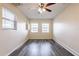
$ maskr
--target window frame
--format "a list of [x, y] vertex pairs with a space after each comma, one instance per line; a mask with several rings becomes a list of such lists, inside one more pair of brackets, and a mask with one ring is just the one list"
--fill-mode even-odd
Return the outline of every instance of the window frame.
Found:
[[[42, 30], [41, 28], [42, 33], [49, 33], [49, 28], [49, 23], [43, 23], [41, 24], [42, 26]], [[48, 30], [48, 31], [43, 31], [43, 24], [48, 24], [48, 28], [45, 30]]]
[[31, 33], [37, 33], [38, 33], [38, 29], [37, 27], [37, 31], [35, 32], [32, 30], [32, 24], [37, 24], [38, 26], [36, 26], [39, 27], [39, 25], [38, 23], [31, 23]]
[[[16, 30], [17, 28], [16, 16], [15, 15], [11, 10], [5, 7], [2, 8], [6, 9], [13, 14], [14, 14], [14, 20], [12, 20], [6, 17], [2, 16], [2, 28], [5, 30]], [[5, 28], [3, 26], [3, 20], [11, 22], [13, 22], [14, 27], [12, 28], [7, 28], [9, 27]], [[3, 12], [3, 9], [2, 10]]]

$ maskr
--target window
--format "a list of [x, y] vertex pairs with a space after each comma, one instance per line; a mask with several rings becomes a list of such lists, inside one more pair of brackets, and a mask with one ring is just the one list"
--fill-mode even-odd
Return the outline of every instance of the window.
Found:
[[2, 25], [3, 29], [16, 29], [16, 25], [15, 27], [16, 22], [15, 21], [15, 17], [14, 13], [12, 13], [9, 9], [5, 8], [4, 8], [2, 10]]
[[42, 32], [49, 32], [49, 24], [47, 23], [43, 23], [42, 26]]
[[38, 32], [38, 23], [32, 23], [31, 26], [31, 32]]

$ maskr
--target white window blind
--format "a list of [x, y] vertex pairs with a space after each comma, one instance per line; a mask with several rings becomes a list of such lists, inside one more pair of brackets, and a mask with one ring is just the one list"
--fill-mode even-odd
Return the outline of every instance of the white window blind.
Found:
[[31, 26], [31, 32], [38, 32], [38, 23], [32, 23]]
[[15, 14], [10, 11], [9, 9], [5, 8], [3, 8], [2, 11], [2, 19], [3, 17], [2, 21], [2, 25], [3, 29], [15, 29]]
[[47, 23], [43, 23], [42, 26], [42, 32], [49, 32], [49, 24]]

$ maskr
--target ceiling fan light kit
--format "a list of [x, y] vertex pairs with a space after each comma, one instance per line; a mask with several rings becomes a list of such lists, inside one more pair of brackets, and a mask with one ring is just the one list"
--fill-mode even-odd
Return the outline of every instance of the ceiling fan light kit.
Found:
[[38, 8], [38, 11], [41, 13], [47, 11], [43, 8]]

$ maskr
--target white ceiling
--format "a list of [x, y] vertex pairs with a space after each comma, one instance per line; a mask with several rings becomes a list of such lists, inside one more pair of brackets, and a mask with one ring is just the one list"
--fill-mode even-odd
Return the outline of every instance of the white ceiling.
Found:
[[24, 3], [19, 6], [17, 6], [21, 11], [24, 15], [30, 19], [47, 19], [45, 18], [49, 19], [53, 19], [54, 18], [67, 7], [69, 4], [65, 3], [57, 3], [48, 7], [48, 8], [52, 10], [52, 12], [48, 12], [46, 11], [41, 14], [38, 12], [38, 3]]

